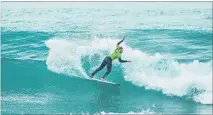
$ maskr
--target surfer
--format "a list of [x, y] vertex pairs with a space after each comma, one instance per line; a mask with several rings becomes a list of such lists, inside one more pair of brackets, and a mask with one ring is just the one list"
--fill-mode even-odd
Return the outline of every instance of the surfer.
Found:
[[132, 62], [128, 60], [123, 60], [121, 59], [121, 55], [123, 52], [123, 47], [119, 46], [125, 39], [125, 37], [123, 37], [123, 39], [119, 42], [117, 44], [116, 48], [113, 53], [109, 56], [105, 57], [105, 58], [99, 67], [91, 74], [90, 78], [93, 78], [94, 75], [101, 70], [106, 66], [107, 66], [107, 70], [105, 74], [103, 76], [101, 80], [105, 80], [105, 78], [111, 71], [112, 65], [112, 61], [114, 61], [116, 59], [120, 60], [118, 61], [122, 63], [128, 62]]

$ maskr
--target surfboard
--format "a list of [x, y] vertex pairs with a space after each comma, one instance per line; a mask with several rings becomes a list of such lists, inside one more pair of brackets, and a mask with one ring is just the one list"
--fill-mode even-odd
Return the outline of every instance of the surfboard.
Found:
[[100, 82], [108, 84], [117, 85], [115, 86], [120, 86], [120, 84], [108, 81], [107, 80], [103, 81], [99, 79], [93, 78], [89, 79], [91, 78], [86, 78], [89, 80]]

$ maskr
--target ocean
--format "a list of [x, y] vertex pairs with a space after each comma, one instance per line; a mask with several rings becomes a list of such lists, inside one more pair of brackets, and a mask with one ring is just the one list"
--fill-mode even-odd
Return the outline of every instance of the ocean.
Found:
[[[1, 114], [114, 114], [122, 114], [126, 113], [131, 114], [211, 114], [213, 105], [212, 100], [212, 8], [212, 2], [2, 2], [1, 13], [1, 107]], [[121, 45], [124, 49], [121, 59], [131, 60], [131, 63], [120, 63], [117, 60], [113, 61], [112, 72], [105, 78], [109, 81], [121, 84], [118, 86], [92, 81], [86, 79], [101, 63], [104, 58], [115, 50], [117, 42], [126, 36], [126, 40]], [[106, 70], [106, 68], [95, 75], [95, 78], [101, 78]]]

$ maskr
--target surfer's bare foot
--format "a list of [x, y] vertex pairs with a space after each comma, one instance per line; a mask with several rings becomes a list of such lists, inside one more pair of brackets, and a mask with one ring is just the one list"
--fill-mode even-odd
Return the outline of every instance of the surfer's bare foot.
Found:
[[94, 77], [91, 75], [90, 78], [91, 79]]
[[107, 81], [103, 78], [101, 78], [102, 81]]

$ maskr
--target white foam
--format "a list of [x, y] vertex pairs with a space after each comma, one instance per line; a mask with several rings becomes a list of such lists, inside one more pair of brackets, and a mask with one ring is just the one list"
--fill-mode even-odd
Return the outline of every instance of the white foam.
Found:
[[12, 94], [5, 96], [2, 97], [2, 101], [5, 101], [19, 103], [30, 103], [37, 104], [35, 103], [40, 104], [46, 104], [51, 100], [52, 96], [53, 95], [46, 93], [41, 94], [30, 95], [24, 94]]
[[127, 113], [119, 113], [109, 112], [105, 112], [103, 111], [99, 113], [101, 114], [132, 114], [130, 115], [135, 114], [155, 114], [155, 112], [150, 109], [143, 109], [139, 112], [135, 112], [131, 111]]
[[[170, 59], [166, 59], [162, 56], [159, 54], [153, 55], [155, 56], [146, 55], [140, 51], [136, 51], [132, 48], [126, 47], [125, 50], [124, 57], [133, 61], [131, 65], [127, 65], [123, 64], [124, 69], [125, 73], [125, 80], [130, 81], [136, 85], [141, 86], [145, 86], [145, 88], [150, 89], [160, 90], [164, 93], [170, 95], [182, 96], [191, 95], [191, 93], [194, 93], [192, 98], [198, 102], [206, 104], [212, 104], [212, 61], [206, 62], [200, 62], [197, 60], [192, 61], [194, 62], [188, 63], [180, 63], [174, 60]], [[197, 92], [192, 92], [195, 88]], [[211, 93], [206, 93], [209, 92]]]
[[[121, 65], [125, 74], [124, 78], [126, 81], [130, 81], [134, 84], [138, 86], [143, 86], [147, 89], [159, 90], [168, 95], [185, 96], [192, 95], [192, 99], [198, 102], [205, 104], [212, 104], [212, 61], [208, 62], [199, 62], [199, 60], [195, 60], [190, 63], [180, 63], [172, 59], [166, 58], [162, 55], [158, 53], [154, 55], [149, 55], [139, 50], [133, 49], [124, 44], [121, 45], [124, 47], [124, 52], [122, 55], [122, 59], [127, 59], [132, 61], [132, 63], [127, 63]], [[55, 72], [73, 76], [84, 77], [88, 77], [82, 65], [82, 58], [88, 55], [89, 59], [84, 61], [88, 61], [91, 65], [96, 62], [97, 67], [101, 62], [104, 57], [114, 50], [116, 43], [120, 40], [116, 39], [107, 38], [101, 39], [95, 38], [91, 40], [79, 40], [81, 39], [64, 40], [59, 38], [55, 38], [45, 42], [49, 50], [49, 54], [46, 62], [48, 69]], [[95, 62], [92, 62], [92, 57], [98, 55], [100, 59], [96, 59]], [[118, 64], [119, 62], [115, 60], [114, 64]], [[91, 72], [94, 68], [89, 71]]]
[[[104, 58], [105, 55], [102, 53], [105, 51], [110, 51], [114, 50], [115, 46], [114, 48], [112, 45], [116, 40], [109, 41], [105, 39], [104, 40], [98, 39], [93, 40], [89, 41], [85, 40], [75, 40], [75, 39], [68, 41], [69, 40], [64, 40], [52, 39], [45, 42], [47, 46], [50, 50], [49, 51], [49, 55], [48, 55], [46, 63], [49, 69], [53, 71], [58, 73], [62, 73], [68, 75], [83, 77], [88, 77], [82, 66], [82, 62], [81, 58], [84, 56], [89, 56], [90, 58], [96, 54], [97, 54], [102, 58]], [[111, 46], [113, 47], [108, 47]], [[87, 60], [90, 61], [92, 60]], [[103, 60], [98, 60], [101, 61]]]

